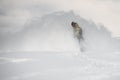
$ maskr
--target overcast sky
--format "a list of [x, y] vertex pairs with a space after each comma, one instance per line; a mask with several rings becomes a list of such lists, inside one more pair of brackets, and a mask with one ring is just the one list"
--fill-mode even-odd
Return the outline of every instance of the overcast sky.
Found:
[[115, 36], [120, 35], [120, 4], [120, 0], [0, 0], [0, 32], [3, 33], [10, 31], [16, 31], [23, 28], [23, 26], [26, 22], [28, 20], [32, 17], [36, 16], [40, 16], [56, 11], [68, 11], [72, 10], [77, 14], [78, 14], [84, 18], [88, 20], [92, 20], [97, 23], [101, 23], [107, 27], [110, 30], [114, 33]]

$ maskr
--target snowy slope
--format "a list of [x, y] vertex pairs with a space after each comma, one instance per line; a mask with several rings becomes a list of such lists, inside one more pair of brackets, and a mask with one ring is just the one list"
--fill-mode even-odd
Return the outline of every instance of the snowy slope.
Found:
[[[0, 48], [1, 51], [0, 56], [0, 80], [119, 80], [120, 78], [120, 49], [119, 51], [120, 45], [120, 40], [115, 38], [111, 38], [111, 33], [105, 28], [103, 26], [99, 26], [95, 25], [92, 21], [88, 21], [75, 14], [72, 12], [57, 12], [49, 14], [48, 14], [42, 17], [35, 17], [24, 25], [25, 27], [21, 30], [15, 33], [8, 34], [2, 35], [1, 33], [0, 40], [3, 42], [0, 44], [4, 45]], [[79, 41], [75, 39], [73, 34], [73, 30], [71, 26], [71, 25], [72, 20], [76, 22], [82, 27], [83, 31], [84, 40], [82, 43], [82, 45], [77, 42]], [[80, 52], [80, 47], [84, 47], [85, 48], [84, 52]]]
[[18, 53], [3, 53], [0, 58], [0, 69], [2, 73], [0, 75], [1, 76], [0, 79], [3, 80], [119, 80], [120, 78], [120, 63], [107, 60], [92, 58], [85, 54], [80, 54], [79, 56], [75, 56], [74, 53], [66, 53], [42, 52], [35, 53], [33, 52], [23, 53], [25, 52], [20, 52]]

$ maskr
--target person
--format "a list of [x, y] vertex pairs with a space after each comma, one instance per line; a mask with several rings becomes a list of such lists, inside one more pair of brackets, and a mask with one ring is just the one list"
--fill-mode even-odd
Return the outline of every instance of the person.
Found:
[[78, 39], [80, 47], [80, 51], [84, 52], [85, 49], [83, 45], [83, 39], [84, 41], [83, 35], [83, 31], [81, 27], [75, 22], [72, 22], [71, 24], [73, 28], [74, 32], [74, 37]]
[[83, 39], [83, 33], [82, 29], [76, 22], [72, 22], [71, 24], [74, 30], [74, 37], [75, 37], [80, 40]]

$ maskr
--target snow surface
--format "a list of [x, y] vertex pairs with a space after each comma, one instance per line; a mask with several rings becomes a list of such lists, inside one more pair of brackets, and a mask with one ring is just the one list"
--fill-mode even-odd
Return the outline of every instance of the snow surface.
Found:
[[[1, 38], [2, 36], [1, 42], [3, 46], [0, 50], [1, 51], [0, 56], [0, 80], [120, 80], [120, 40], [116, 38], [111, 37], [111, 33], [103, 26], [97, 25], [90, 21], [85, 20], [81, 17], [75, 14], [71, 11], [72, 12], [56, 12], [49, 14], [46, 15], [42, 17], [35, 17], [30, 20], [24, 25], [24, 29], [21, 30], [15, 33], [0, 35]], [[78, 23], [82, 28], [84, 33], [83, 32], [84, 41], [83, 41], [79, 44], [78, 40], [74, 38], [73, 31], [71, 24], [72, 20]], [[80, 47], [84, 48], [84, 52], [80, 52]]]
[[[17, 53], [2, 53], [0, 59], [0, 69], [2, 73], [0, 75], [0, 79], [3, 80], [119, 80], [120, 78], [120, 62], [119, 64], [120, 58], [119, 61], [112, 61], [108, 58], [112, 58], [113, 59], [113, 57], [105, 58], [107, 59], [102, 59], [102, 57], [99, 57], [99, 59], [95, 57], [91, 57], [86, 54], [82, 54], [81, 52], [79, 56], [74, 55], [74, 53], [68, 53], [50, 52], [29, 52], [27, 53], [21, 52]], [[116, 56], [115, 58], [114, 56], [114, 60], [118, 57]], [[105, 53], [108, 54], [110, 53]]]

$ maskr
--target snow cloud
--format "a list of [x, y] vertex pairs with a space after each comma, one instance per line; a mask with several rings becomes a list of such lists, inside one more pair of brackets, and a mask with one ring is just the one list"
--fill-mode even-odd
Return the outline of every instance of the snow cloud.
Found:
[[120, 23], [119, 25], [120, 17], [120, 1], [118, 0], [1, 0], [0, 3], [0, 32], [2, 33], [6, 32], [11, 31], [11, 32], [16, 31], [22, 28], [29, 18], [36, 16], [41, 16], [48, 13], [56, 11], [63, 11], [61, 10], [67, 11], [72, 10], [76, 12], [76, 13], [89, 20], [89, 19], [95, 21], [97, 23], [101, 23], [107, 27], [108, 29], [112, 31], [115, 36], [119, 35], [120, 33]]

